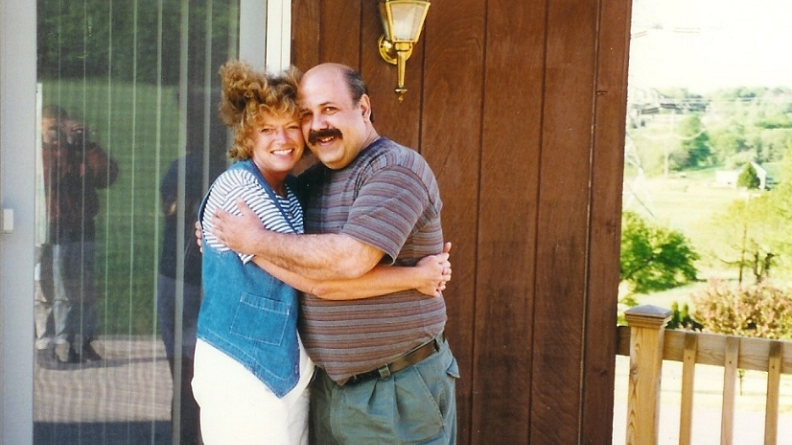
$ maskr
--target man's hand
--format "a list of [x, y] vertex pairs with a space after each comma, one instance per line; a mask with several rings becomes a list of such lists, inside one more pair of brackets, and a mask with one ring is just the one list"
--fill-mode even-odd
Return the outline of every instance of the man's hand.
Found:
[[424, 285], [417, 288], [418, 291], [429, 296], [438, 297], [442, 295], [442, 291], [445, 290], [447, 282], [451, 280], [451, 264], [449, 260], [451, 245], [452, 243], [448, 242], [443, 245], [443, 253], [422, 258], [415, 266], [417, 270], [422, 274], [422, 278], [426, 281]]
[[255, 255], [256, 252], [251, 249], [252, 245], [247, 241], [257, 233], [265, 230], [260, 219], [245, 202], [242, 198], [238, 198], [236, 202], [241, 215], [237, 216], [223, 210], [218, 210], [213, 217], [212, 221], [213, 225], [212, 233], [216, 236], [219, 241], [233, 251], [244, 254]]

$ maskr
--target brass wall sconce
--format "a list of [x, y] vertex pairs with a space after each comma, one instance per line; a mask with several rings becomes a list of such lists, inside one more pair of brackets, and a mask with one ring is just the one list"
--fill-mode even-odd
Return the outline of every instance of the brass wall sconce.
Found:
[[383, 25], [384, 33], [379, 39], [379, 52], [383, 59], [390, 64], [397, 65], [398, 75], [398, 82], [395, 91], [399, 96], [399, 102], [403, 101], [404, 94], [407, 90], [405, 86], [405, 80], [406, 62], [412, 54], [413, 46], [419, 39], [428, 10], [430, 2], [423, 0], [382, 0], [379, 4], [379, 11]]

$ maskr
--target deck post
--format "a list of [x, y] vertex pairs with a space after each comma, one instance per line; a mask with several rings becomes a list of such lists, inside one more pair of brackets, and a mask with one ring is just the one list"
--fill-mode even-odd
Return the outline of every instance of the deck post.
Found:
[[627, 445], [656, 445], [658, 441], [658, 433], [661, 369], [662, 371], [664, 327], [672, 314], [670, 310], [647, 305], [632, 308], [625, 311], [625, 317], [630, 328], [630, 366], [629, 379], [626, 441]]

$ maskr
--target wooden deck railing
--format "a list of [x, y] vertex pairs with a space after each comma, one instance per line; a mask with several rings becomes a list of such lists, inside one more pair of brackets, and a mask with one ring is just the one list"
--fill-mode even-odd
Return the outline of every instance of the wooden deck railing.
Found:
[[767, 371], [767, 385], [764, 433], [764, 445], [774, 445], [778, 443], [778, 427], [780, 384], [780, 374], [792, 374], [792, 342], [672, 330], [665, 330], [664, 326], [671, 316], [671, 311], [651, 306], [640, 306], [626, 310], [625, 315], [629, 326], [617, 327], [617, 354], [630, 357], [626, 435], [626, 444], [631, 445], [652, 445], [658, 442], [660, 379], [663, 359], [682, 362], [682, 376], [679, 445], [691, 445], [695, 364], [719, 365], [724, 368], [721, 417], [720, 444], [732, 445], [738, 369]]

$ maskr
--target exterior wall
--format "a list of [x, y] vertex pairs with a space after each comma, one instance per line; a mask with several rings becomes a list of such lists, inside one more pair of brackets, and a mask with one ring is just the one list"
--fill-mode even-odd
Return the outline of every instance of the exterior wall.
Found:
[[424, 32], [407, 65], [406, 84], [408, 91], [402, 104], [395, 96], [396, 68], [381, 61], [375, 41], [382, 32], [375, 0], [360, 2], [333, 2], [326, 0], [293, 0], [292, 61], [303, 70], [321, 62], [341, 62], [359, 69], [369, 84], [377, 127], [380, 133], [422, 152], [436, 173], [444, 199], [444, 231], [453, 244], [454, 278], [446, 293], [450, 317], [447, 333], [464, 375], [458, 385], [460, 444], [506, 443], [515, 444], [603, 444], [611, 442], [618, 262], [630, 6], [630, 0], [555, 0], [524, 2], [461, 0], [432, 3]]

